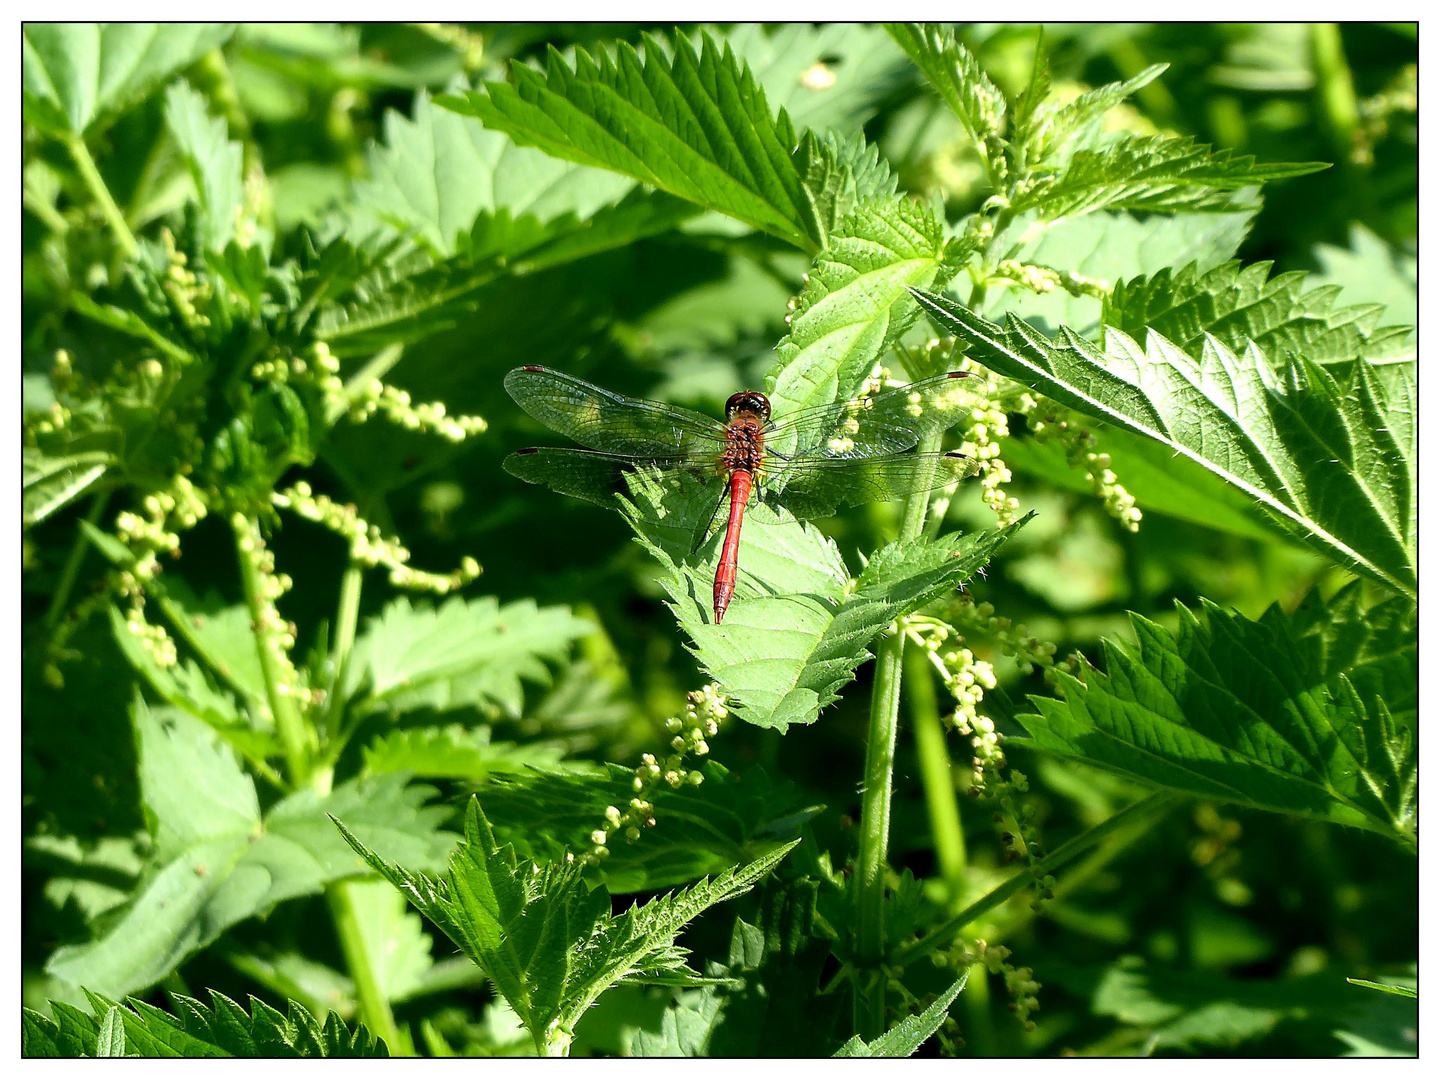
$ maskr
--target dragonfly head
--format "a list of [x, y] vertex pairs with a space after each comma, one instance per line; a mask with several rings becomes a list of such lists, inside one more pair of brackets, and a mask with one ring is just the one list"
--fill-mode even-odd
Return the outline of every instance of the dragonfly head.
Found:
[[740, 412], [755, 414], [762, 422], [767, 422], [771, 414], [771, 407], [767, 397], [762, 393], [755, 391], [742, 391], [731, 396], [727, 401], [725, 408], [725, 417], [727, 422], [733, 420]]

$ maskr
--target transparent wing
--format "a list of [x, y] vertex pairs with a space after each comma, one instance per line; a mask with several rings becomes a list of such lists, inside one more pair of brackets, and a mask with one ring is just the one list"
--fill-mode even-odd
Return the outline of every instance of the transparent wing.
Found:
[[714, 470], [679, 456], [665, 458], [656, 456], [640, 459], [630, 456], [567, 448], [543, 447], [520, 450], [506, 457], [502, 467], [510, 474], [524, 481], [545, 486], [554, 491], [605, 506], [614, 506], [613, 495], [629, 493], [624, 474], [644, 466], [654, 466], [662, 475], [685, 474], [702, 479], [715, 476]]
[[970, 397], [961, 387], [967, 373], [950, 372], [881, 393], [803, 410], [774, 424], [766, 433], [766, 445], [778, 456], [817, 456], [845, 460], [891, 455], [913, 448], [923, 435], [947, 429], [961, 420], [972, 408]]
[[654, 401], [617, 394], [561, 372], [542, 367], [521, 367], [508, 372], [503, 383], [509, 395], [530, 415], [552, 429], [591, 449], [606, 453], [649, 458], [717, 458], [726, 433], [724, 425], [698, 412]]
[[976, 473], [979, 467], [975, 459], [953, 452], [921, 453], [911, 452], [857, 460], [830, 458], [807, 458], [797, 460], [769, 482], [779, 492], [773, 497], [799, 519], [833, 516], [840, 507], [875, 502], [886, 502], [949, 485]]

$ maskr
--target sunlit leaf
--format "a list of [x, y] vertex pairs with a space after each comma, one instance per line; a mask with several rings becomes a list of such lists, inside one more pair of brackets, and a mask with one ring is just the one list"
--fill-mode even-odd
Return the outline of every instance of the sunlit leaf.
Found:
[[1386, 394], [1367, 363], [1352, 366], [1344, 383], [1304, 358], [1275, 364], [1253, 344], [1239, 357], [1212, 337], [1196, 359], [1152, 332], [1143, 348], [1123, 333], [1108, 330], [1103, 349], [1064, 328], [1055, 342], [1010, 316], [1002, 329], [951, 300], [916, 291], [916, 296], [938, 326], [966, 342], [971, 358], [1081, 412], [1158, 441], [1201, 464], [1258, 501], [1306, 543], [1345, 566], [1408, 595], [1415, 595], [1415, 398]]

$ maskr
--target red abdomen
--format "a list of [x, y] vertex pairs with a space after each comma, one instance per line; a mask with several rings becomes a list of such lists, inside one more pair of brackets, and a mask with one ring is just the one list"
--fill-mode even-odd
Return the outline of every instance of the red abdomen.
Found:
[[714, 588], [714, 608], [715, 624], [720, 624], [735, 590], [738, 556], [738, 548], [744, 513], [753, 485], [753, 475], [747, 471], [738, 469], [731, 473], [730, 484], [731, 505], [726, 534], [716, 572]]

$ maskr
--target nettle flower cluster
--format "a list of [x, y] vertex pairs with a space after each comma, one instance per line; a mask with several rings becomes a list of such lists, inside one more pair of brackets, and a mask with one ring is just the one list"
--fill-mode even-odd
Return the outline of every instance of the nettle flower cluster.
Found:
[[[704, 778], [701, 770], [685, 768], [687, 756], [704, 757], [709, 751], [708, 739], [715, 736], [728, 713], [725, 697], [713, 682], [688, 694], [683, 712], [666, 720], [665, 729], [671, 736], [669, 754], [660, 759], [649, 753], [643, 754], [632, 781], [633, 796], [624, 809], [612, 805], [606, 807], [603, 826], [594, 830], [589, 837], [591, 847], [577, 858], [582, 863], [597, 863], [609, 855], [608, 845], [616, 835], [623, 835], [627, 843], [635, 843], [641, 835], [641, 829], [655, 826], [654, 806], [648, 797], [662, 781], [674, 789], [700, 785]], [[574, 855], [566, 858], [575, 861]]]
[[448, 574], [437, 574], [416, 569], [408, 565], [411, 553], [397, 539], [384, 537], [379, 528], [363, 519], [354, 505], [336, 502], [324, 494], [316, 495], [309, 484], [302, 480], [288, 488], [272, 493], [271, 502], [276, 508], [289, 510], [308, 520], [321, 524], [347, 541], [352, 561], [370, 568], [381, 567], [388, 569], [390, 582], [398, 587], [434, 592], [442, 595], [460, 588], [482, 572], [475, 559], [466, 555], [458, 569]]
[[1029, 866], [1040, 891], [1035, 903], [1050, 898], [1054, 882], [1042, 869], [1043, 850], [1038, 838], [1034, 807], [1023, 801], [1029, 780], [1017, 770], [1008, 770], [1002, 737], [991, 718], [978, 713], [986, 692], [997, 685], [993, 664], [977, 657], [966, 643], [968, 636], [979, 636], [994, 642], [1003, 654], [1013, 656], [1021, 673], [1029, 676], [1039, 667], [1047, 682], [1054, 683], [1060, 671], [1073, 671], [1079, 662], [1073, 656], [1056, 663], [1056, 645], [1033, 637], [1024, 626], [996, 616], [990, 603], [975, 604], [965, 597], [952, 614], [952, 622], [917, 614], [904, 621], [904, 634], [924, 651], [958, 705], [945, 722], [961, 736], [969, 738], [972, 750], [969, 771], [960, 782], [973, 798], [988, 794], [1000, 804], [995, 816], [1007, 862], [1023, 858]]
[[992, 945], [983, 939], [976, 939], [972, 942], [960, 940], [954, 943], [948, 952], [934, 955], [935, 965], [958, 971], [982, 964], [990, 974], [1001, 974], [1011, 1001], [1008, 1007], [1017, 1017], [1026, 1032], [1035, 1030], [1037, 1024], [1029, 1017], [1039, 1009], [1038, 992], [1042, 986], [1034, 978], [1033, 970], [1027, 967], [1018, 968], [1009, 962], [1011, 950], [1004, 946]]
[[[911, 368], [918, 371], [939, 371], [943, 367], [968, 374], [971, 378], [957, 381], [956, 393], [970, 405], [969, 421], [958, 429], [961, 440], [958, 451], [977, 462], [983, 501], [995, 515], [1001, 528], [1019, 520], [1020, 503], [1004, 489], [1014, 478], [1003, 457], [1001, 440], [1011, 436], [1010, 416], [1023, 416], [1029, 435], [1037, 440], [1058, 442], [1065, 451], [1067, 464], [1083, 473], [1108, 513], [1132, 533], [1138, 530], [1142, 515], [1132, 495], [1120, 484], [1108, 454], [1098, 451], [1096, 438], [1073, 412], [1041, 397], [1019, 383], [993, 373], [968, 357], [955, 355], [956, 339], [950, 337], [931, 339], [911, 354]], [[1107, 284], [1047, 270], [1061, 284], [1081, 282], [1088, 291], [1105, 290]], [[882, 387], [889, 373], [882, 370], [874, 385]], [[1024, 267], [1038, 273], [1042, 268]]]

